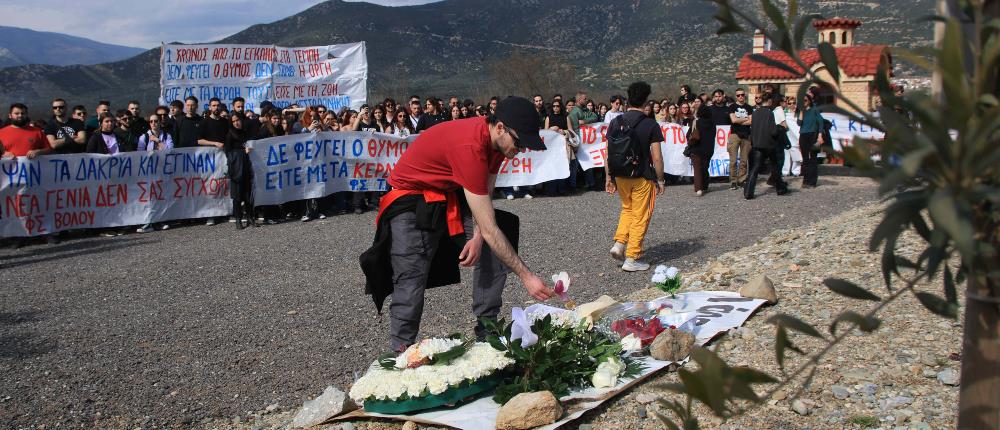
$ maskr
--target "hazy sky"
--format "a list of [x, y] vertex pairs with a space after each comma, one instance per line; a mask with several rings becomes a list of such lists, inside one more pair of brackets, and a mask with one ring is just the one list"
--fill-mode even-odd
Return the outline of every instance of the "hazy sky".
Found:
[[[240, 0], [175, 0], [95, 2], [84, 0], [45, 0], [37, 2], [22, 2], [4, 5], [0, 17], [0, 25], [63, 33], [103, 42], [151, 49], [163, 42], [177, 41], [190, 43], [214, 41], [237, 32], [253, 24], [273, 22], [302, 11], [323, 1], [321, 0], [280, 0], [276, 2], [267, 2]], [[369, 2], [389, 6], [401, 6], [431, 3], [440, 0], [366, 0]]]

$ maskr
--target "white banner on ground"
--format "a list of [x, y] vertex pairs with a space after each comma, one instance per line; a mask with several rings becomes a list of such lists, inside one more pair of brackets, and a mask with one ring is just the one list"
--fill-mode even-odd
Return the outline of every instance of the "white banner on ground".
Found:
[[[740, 327], [766, 301], [758, 299], [745, 298], [734, 292], [708, 291], [677, 294], [677, 298], [669, 301], [677, 312], [696, 312], [696, 317], [681, 328], [690, 327], [698, 345], [704, 345], [721, 333]], [[439, 408], [412, 415], [390, 415], [367, 412], [360, 410], [334, 419], [341, 420], [378, 417], [405, 421], [409, 420], [434, 426], [447, 426], [462, 429], [485, 429], [494, 428], [500, 406], [488, 396], [456, 408]], [[672, 363], [644, 357], [645, 370], [634, 379], [621, 381], [617, 386], [606, 389], [591, 388], [573, 391], [560, 399], [568, 406], [563, 416], [558, 422], [538, 428], [550, 430], [566, 424], [651, 376]]]
[[210, 44], [204, 45], [185, 45], [171, 44], [162, 46], [160, 62], [160, 105], [166, 105], [175, 100], [183, 100], [189, 96], [198, 97], [202, 110], [207, 108], [209, 99], [215, 97], [228, 105], [236, 96], [246, 99], [246, 109], [259, 112], [259, 104], [266, 99], [281, 109], [292, 104], [304, 106], [324, 105], [330, 110], [337, 111], [346, 106], [357, 110], [366, 102], [367, 62], [365, 42], [345, 44], [307, 47], [282, 47], [271, 45]]
[[0, 236], [10, 237], [43, 235], [64, 230], [140, 225], [162, 221], [227, 215], [231, 213], [225, 154], [214, 148], [185, 148], [167, 151], [122, 153], [115, 156], [92, 154], [51, 155], [30, 159], [23, 157], [0, 160]]
[[[387, 190], [389, 176], [401, 156], [419, 135], [401, 138], [388, 134], [366, 131], [362, 132], [324, 132], [290, 135], [248, 142], [253, 149], [250, 156], [254, 169], [255, 205], [270, 205], [304, 199], [319, 198], [340, 191], [366, 192]], [[547, 147], [546, 151], [529, 151], [503, 162], [496, 186], [511, 186], [532, 185], [555, 179], [568, 178], [568, 162], [563, 135], [543, 130], [542, 135]]]

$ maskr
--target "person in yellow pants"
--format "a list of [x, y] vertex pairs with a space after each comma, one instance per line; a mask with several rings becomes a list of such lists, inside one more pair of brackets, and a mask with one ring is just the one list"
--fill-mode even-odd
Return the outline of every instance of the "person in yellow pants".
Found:
[[[651, 220], [656, 197], [662, 194], [665, 186], [662, 155], [660, 144], [664, 139], [659, 125], [652, 119], [644, 116], [642, 109], [651, 91], [650, 86], [644, 82], [635, 82], [628, 87], [628, 110], [609, 125], [609, 146], [615, 140], [610, 137], [612, 133], [630, 133], [630, 145], [636, 149], [633, 166], [638, 165], [638, 169], [633, 167], [626, 172], [615, 171], [618, 164], [612, 157], [605, 164], [607, 175], [605, 187], [607, 192], [611, 194], [618, 192], [622, 205], [619, 221], [610, 253], [613, 258], [623, 261], [622, 270], [631, 272], [649, 270], [650, 264], [638, 260], [642, 256], [643, 241]], [[609, 149], [609, 154], [622, 152]]]

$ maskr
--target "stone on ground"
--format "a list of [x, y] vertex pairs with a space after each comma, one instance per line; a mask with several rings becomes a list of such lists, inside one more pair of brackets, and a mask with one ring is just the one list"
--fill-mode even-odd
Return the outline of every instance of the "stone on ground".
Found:
[[667, 329], [660, 333], [654, 340], [650, 346], [650, 354], [654, 359], [673, 362], [680, 361], [688, 356], [695, 342], [695, 337], [691, 334], [681, 330], [673, 329]]
[[302, 409], [296, 415], [292, 422], [292, 428], [306, 428], [318, 425], [330, 418], [356, 409], [356, 405], [347, 396], [344, 392], [333, 386], [328, 386], [320, 396], [313, 400], [304, 402]]
[[768, 304], [776, 304], [778, 299], [773, 281], [768, 277], [764, 275], [761, 275], [752, 280], [750, 283], [739, 289], [739, 294], [744, 297], [760, 299], [766, 300]]
[[496, 426], [497, 430], [517, 430], [528, 429], [553, 423], [562, 416], [563, 410], [557, 398], [550, 391], [540, 391], [542, 392], [522, 393], [517, 395], [511, 399], [500, 408], [497, 418]]

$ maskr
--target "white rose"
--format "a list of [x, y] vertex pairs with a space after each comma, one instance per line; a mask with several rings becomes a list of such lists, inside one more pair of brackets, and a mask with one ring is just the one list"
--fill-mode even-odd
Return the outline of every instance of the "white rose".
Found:
[[617, 374], [613, 374], [609, 369], [601, 369], [599, 368], [592, 377], [592, 383], [595, 388], [609, 388], [615, 386], [617, 379]]
[[641, 350], [642, 347], [641, 340], [633, 334], [629, 334], [629, 335], [621, 339], [622, 350], [626, 352], [631, 352]]

